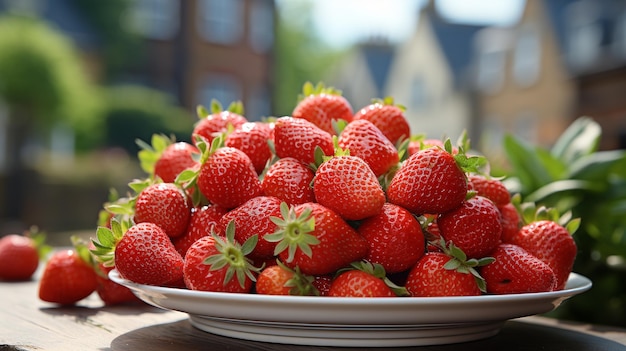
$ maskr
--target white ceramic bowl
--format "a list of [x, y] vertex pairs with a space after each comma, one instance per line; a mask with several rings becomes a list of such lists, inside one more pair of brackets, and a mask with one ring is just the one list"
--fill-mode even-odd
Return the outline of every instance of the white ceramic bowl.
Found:
[[120, 277], [114, 269], [109, 275], [112, 280], [129, 288], [143, 301], [160, 308], [188, 313], [191, 323], [198, 329], [219, 335], [248, 340], [277, 343], [325, 346], [378, 347], [419, 346], [456, 343], [481, 339], [497, 334], [506, 320], [548, 312], [558, 307], [566, 299], [590, 289], [592, 284], [589, 279], [576, 273], [572, 273], [564, 290], [551, 292], [504, 295], [488, 295], [468, 297], [440, 297], [356, 298], [285, 296], [205, 292], [137, 284]]

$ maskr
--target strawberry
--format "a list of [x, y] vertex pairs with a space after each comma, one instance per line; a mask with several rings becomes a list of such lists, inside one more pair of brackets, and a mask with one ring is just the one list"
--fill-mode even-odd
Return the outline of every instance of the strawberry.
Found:
[[100, 263], [95, 266], [97, 283], [96, 291], [101, 300], [108, 306], [129, 303], [136, 303], [141, 301], [133, 293], [129, 288], [116, 283], [108, 278], [108, 273], [115, 267], [107, 267], [102, 263]]
[[48, 260], [44, 268], [39, 285], [38, 295], [41, 300], [48, 302], [66, 305], [74, 304], [88, 296], [96, 290], [97, 285], [96, 274], [92, 267], [79, 254], [75, 249], [64, 249], [53, 253]]
[[476, 174], [471, 174], [468, 178], [468, 189], [476, 191], [476, 193], [489, 199], [499, 208], [511, 202], [511, 197], [509, 191], [499, 179]]
[[189, 247], [197, 240], [202, 237], [209, 235], [216, 226], [219, 226], [219, 222], [222, 216], [227, 213], [227, 210], [221, 207], [214, 205], [207, 205], [191, 209], [190, 222], [184, 235], [171, 239], [176, 249], [184, 258]]
[[111, 222], [111, 229], [99, 227], [96, 233], [98, 239], [91, 239], [95, 247], [92, 252], [98, 261], [108, 266], [115, 265], [121, 277], [140, 284], [144, 284], [162, 286], [175, 284], [182, 280], [183, 258], [176, 250], [169, 237], [162, 228], [155, 224], [150, 222], [139, 223], [134, 225], [126, 221], [119, 221], [115, 219]]
[[404, 106], [394, 104], [393, 97], [387, 97], [383, 99], [376, 99], [369, 105], [364, 107], [354, 114], [353, 120], [367, 120], [374, 124], [394, 146], [401, 140], [409, 138], [411, 134], [409, 125], [404, 113], [405, 109]]
[[311, 202], [315, 202], [314, 192], [312, 186], [314, 175], [313, 170], [303, 163], [292, 157], [287, 157], [279, 159], [269, 167], [262, 180], [262, 188], [265, 195], [276, 197], [290, 205]]
[[556, 276], [550, 267], [545, 263], [518, 246], [513, 244], [501, 244], [493, 251], [492, 255], [495, 261], [480, 268], [481, 276], [485, 279], [488, 293], [499, 294], [532, 293], [551, 291], [556, 287]]
[[349, 123], [353, 118], [353, 111], [350, 104], [341, 94], [341, 92], [331, 87], [325, 87], [321, 82], [314, 86], [308, 81], [303, 87], [303, 93], [300, 99], [292, 113], [292, 117], [304, 119], [314, 124], [323, 130], [331, 134], [335, 134], [332, 124], [332, 120], [344, 120]]
[[39, 265], [40, 257], [43, 257], [50, 249], [48, 246], [44, 245], [45, 237], [44, 233], [36, 233], [34, 229], [24, 235], [12, 234], [5, 236], [0, 239], [0, 280], [15, 281], [29, 280], [33, 276]]
[[242, 244], [253, 235], [258, 235], [258, 241], [254, 249], [250, 254], [250, 259], [265, 259], [273, 257], [276, 243], [270, 242], [264, 239], [265, 234], [273, 234], [276, 230], [276, 225], [271, 219], [272, 216], [280, 216], [280, 210], [281, 200], [275, 197], [263, 196], [258, 196], [247, 201], [243, 204], [225, 214], [220, 220], [220, 227], [225, 229], [230, 221], [234, 221], [237, 230], [235, 233], [235, 240]]
[[366, 258], [369, 262], [379, 264], [390, 274], [404, 271], [414, 266], [424, 253], [425, 249], [425, 239], [419, 222], [406, 209], [390, 203], [385, 203], [380, 213], [362, 221], [357, 230], [369, 243], [369, 252]]
[[467, 180], [464, 172], [450, 152], [437, 147], [431, 147], [417, 152], [408, 158], [394, 176], [387, 189], [388, 201], [403, 207], [416, 214], [433, 213], [442, 213], [453, 209], [461, 205], [467, 194]]
[[328, 296], [331, 284], [332, 284], [332, 276], [330, 275], [315, 275], [317, 276], [313, 276], [313, 279], [312, 284], [315, 288], [318, 293], [317, 294], [317, 295], [322, 296]]
[[410, 156], [420, 150], [435, 146], [440, 148], [445, 149], [444, 141], [437, 139], [426, 139], [422, 136], [412, 136], [409, 141], [408, 150], [407, 150]]
[[359, 119], [351, 122], [345, 126], [338, 139], [338, 147], [344, 150], [349, 150], [350, 155], [359, 157], [365, 161], [377, 177], [387, 173], [390, 169], [398, 164], [399, 158], [397, 149], [373, 123], [365, 119]]
[[290, 207], [285, 203], [281, 203], [281, 217], [272, 217], [273, 222], [277, 224], [278, 230], [273, 234], [266, 235], [265, 239], [272, 242], [278, 242], [275, 252], [284, 264], [291, 268], [300, 267], [302, 274], [315, 275], [321, 275], [330, 274], [354, 261], [362, 259], [367, 255], [368, 247], [367, 241], [362, 237], [335, 212], [318, 203], [306, 203]]
[[237, 148], [245, 153], [249, 156], [254, 166], [255, 170], [258, 174], [262, 173], [271, 156], [271, 151], [268, 144], [271, 134], [271, 125], [263, 122], [246, 122], [227, 135], [225, 141], [225, 146]]
[[349, 269], [344, 270], [340, 270], [338, 275], [332, 282], [327, 296], [336, 297], [395, 297], [400, 294], [404, 295], [407, 294], [406, 290], [397, 286], [387, 279], [385, 269], [380, 265], [370, 263], [366, 261], [353, 263]]
[[510, 243], [513, 237], [518, 232], [521, 227], [521, 217], [514, 204], [509, 203], [499, 207], [501, 216], [502, 230], [501, 241], [505, 243]]
[[154, 175], [162, 179], [166, 183], [173, 183], [176, 179], [176, 178], [183, 170], [192, 168], [198, 164], [199, 151], [196, 146], [193, 145], [186, 142], [177, 142], [167, 146], [154, 165]]
[[220, 147], [211, 153], [201, 167], [198, 175], [197, 182], [198, 187], [202, 194], [207, 198], [209, 202], [227, 209], [232, 209], [242, 204], [253, 197], [259, 196], [262, 192], [260, 180], [249, 157], [242, 151], [238, 149], [230, 147]]
[[274, 148], [277, 156], [280, 158], [292, 157], [308, 165], [314, 163], [315, 159], [315, 151], [318, 146], [325, 156], [330, 156], [334, 154], [334, 144], [331, 134], [321, 129], [314, 124], [304, 119], [285, 116], [279, 118], [275, 121], [274, 132]]
[[315, 175], [314, 182], [314, 192], [317, 202], [334, 211], [347, 220], [358, 220], [379, 214], [386, 200], [384, 192], [375, 175], [363, 160], [355, 156], [335, 156], [320, 165]]
[[525, 225], [512, 237], [511, 243], [517, 245], [544, 262], [553, 270], [556, 276], [556, 290], [560, 290], [564, 288], [572, 269], [577, 252], [577, 246], [568, 229], [557, 222], [552, 220], [539, 220]]
[[422, 296], [426, 297], [441, 296], [476, 296], [481, 294], [481, 293], [472, 275], [454, 270], [445, 269], [444, 266], [450, 259], [447, 255], [439, 252], [427, 252], [411, 270], [407, 278], [406, 287], [411, 296]]
[[186, 196], [178, 186], [172, 183], [157, 183], [150, 185], [141, 191], [136, 198], [134, 219], [136, 223], [150, 222], [156, 224], [166, 232], [169, 237], [174, 238], [182, 235], [186, 230], [189, 222], [190, 214], [190, 208], [188, 200]]
[[184, 280], [186, 287], [193, 290], [240, 293], [247, 293], [251, 291], [252, 285], [256, 279], [255, 275], [260, 270], [253, 266], [251, 261], [247, 256], [254, 248], [258, 237], [254, 235], [242, 245], [235, 241], [235, 226], [232, 221], [227, 227], [225, 237], [221, 237], [213, 233], [209, 236], [202, 237], [193, 244], [187, 252], [184, 267]]
[[319, 295], [319, 293], [313, 284], [314, 277], [305, 275], [301, 273], [297, 266], [294, 270], [277, 261], [277, 264], [269, 266], [262, 270], [257, 278], [256, 287], [256, 293], [268, 295], [299, 295], [303, 296], [310, 295]]
[[500, 213], [494, 203], [490, 200], [481, 196], [473, 196], [458, 207], [450, 211], [440, 214], [437, 220], [437, 224], [441, 235], [447, 242], [452, 242], [463, 251], [469, 258], [479, 258], [490, 254], [500, 242], [502, 227]]
[[240, 102], [234, 102], [229, 106], [227, 110], [223, 110], [222, 106], [217, 100], [213, 100], [210, 107], [210, 111], [199, 105], [197, 112], [199, 120], [194, 127], [192, 134], [192, 141], [199, 137], [205, 140], [205, 142], [210, 143], [218, 135], [226, 132], [230, 129], [236, 129], [248, 121], [243, 115], [243, 104]]

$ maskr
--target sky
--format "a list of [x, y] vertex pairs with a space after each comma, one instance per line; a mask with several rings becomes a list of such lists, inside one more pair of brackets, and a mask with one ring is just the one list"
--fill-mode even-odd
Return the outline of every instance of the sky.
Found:
[[[394, 43], [408, 38], [415, 28], [419, 10], [426, 0], [313, 0], [313, 24], [319, 36], [331, 46], [339, 47], [346, 46], [373, 36], [382, 36]], [[456, 22], [504, 25], [513, 23], [521, 13], [525, 0], [436, 0], [437, 8], [444, 17]]]

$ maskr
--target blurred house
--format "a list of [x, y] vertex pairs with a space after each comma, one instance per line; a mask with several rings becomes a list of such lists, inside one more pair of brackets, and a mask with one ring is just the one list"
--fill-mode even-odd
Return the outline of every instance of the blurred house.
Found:
[[482, 148], [488, 150], [501, 143], [503, 133], [511, 133], [533, 144], [549, 147], [572, 121], [581, 116], [593, 117], [603, 127], [603, 137], [600, 147], [604, 149], [625, 148], [626, 122], [626, 100], [623, 95], [626, 88], [626, 2], [610, 0], [527, 0], [520, 20], [512, 26], [504, 28], [487, 28], [478, 33], [475, 43], [474, 79], [477, 99], [477, 118], [482, 126]]
[[416, 29], [408, 40], [394, 47], [379, 38], [360, 45], [356, 49], [330, 78], [334, 85], [340, 87], [349, 100], [358, 102], [359, 106], [366, 104], [372, 97], [394, 96], [395, 102], [406, 107], [405, 115], [409, 121], [413, 134], [424, 134], [431, 138], [450, 137], [454, 142], [465, 129], [472, 135], [478, 131], [471, 121], [473, 106], [468, 87], [470, 75], [468, 73], [472, 57], [472, 38], [482, 26], [452, 23], [441, 17], [437, 12], [433, 0], [420, 10]]
[[[120, 18], [120, 29], [131, 31], [141, 36], [144, 45], [128, 55], [138, 55], [140, 50], [144, 50], [145, 61], [134, 67], [128, 67], [119, 83], [131, 83], [140, 84], [166, 92], [175, 97], [180, 105], [194, 112], [198, 104], [209, 106], [212, 99], [218, 99], [225, 107], [233, 101], [241, 100], [246, 108], [246, 116], [254, 120], [271, 113], [272, 68], [275, 27], [275, 0], [132, 0], [129, 12]], [[17, 12], [41, 17], [59, 29], [74, 41], [86, 59], [86, 65], [97, 79], [101, 73], [98, 53], [101, 37], [72, 0], [60, 0], [54, 1], [34, 0], [22, 1], [0, 0], [0, 12]]]

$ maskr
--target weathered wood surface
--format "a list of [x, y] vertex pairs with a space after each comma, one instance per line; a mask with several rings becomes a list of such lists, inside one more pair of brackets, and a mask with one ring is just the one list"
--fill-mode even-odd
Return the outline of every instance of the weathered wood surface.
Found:
[[[60, 307], [40, 301], [37, 296], [38, 281], [34, 280], [29, 282], [12, 283], [0, 282], [0, 351], [11, 350], [60, 350], [64, 351], [107, 350], [257, 350], [329, 350], [335, 348], [285, 345], [239, 340], [210, 334], [196, 329], [187, 321], [187, 315], [179, 312], [165, 311], [145, 305], [105, 307], [95, 293], [75, 307]], [[507, 322], [499, 334], [488, 339], [462, 344], [462, 350], [595, 350], [626, 350], [626, 329], [610, 328], [564, 322], [540, 317], [529, 317]], [[444, 351], [460, 349], [461, 345], [443, 345], [409, 349]], [[347, 348], [337, 348], [337, 350], [358, 350]]]

